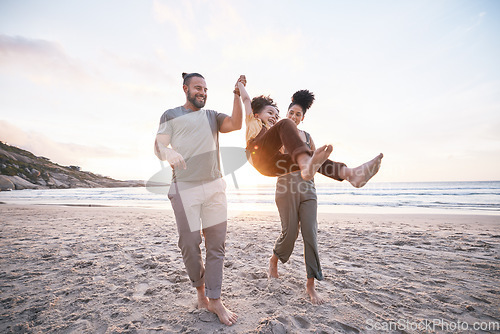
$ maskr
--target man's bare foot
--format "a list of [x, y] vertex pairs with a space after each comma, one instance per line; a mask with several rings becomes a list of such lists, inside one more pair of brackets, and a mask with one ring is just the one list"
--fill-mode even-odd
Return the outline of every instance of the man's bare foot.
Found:
[[211, 312], [216, 314], [221, 322], [228, 326], [230, 326], [237, 322], [237, 315], [234, 313], [228, 310], [223, 304], [220, 298], [218, 299], [209, 299], [208, 301], [208, 305], [207, 309]]
[[204, 308], [208, 308], [208, 303], [209, 301], [205, 294], [205, 287], [203, 284], [202, 286], [195, 288], [197, 289], [197, 293], [198, 303], [197, 308], [201, 309]]
[[357, 167], [350, 169], [347, 177], [346, 178], [354, 187], [359, 188], [363, 187], [375, 174], [379, 171], [381, 163], [381, 159], [383, 158], [383, 154], [381, 152], [377, 157]]
[[312, 180], [316, 172], [327, 159], [331, 153], [333, 149], [332, 145], [325, 145], [317, 149], [316, 149], [312, 156], [304, 167], [306, 168], [301, 168], [301, 176], [305, 181]]
[[308, 278], [306, 286], [306, 291], [310, 297], [311, 301], [312, 304], [316, 305], [320, 305], [326, 302], [325, 301], [320, 295], [319, 295], [315, 289], [315, 285], [314, 278]]
[[269, 272], [268, 270], [269, 277], [274, 278], [279, 278], [278, 269], [278, 258], [273, 252], [273, 254], [269, 261]]

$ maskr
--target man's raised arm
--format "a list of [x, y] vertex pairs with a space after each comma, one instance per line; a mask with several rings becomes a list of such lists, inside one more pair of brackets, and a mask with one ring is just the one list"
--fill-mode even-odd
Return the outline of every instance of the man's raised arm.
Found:
[[242, 120], [243, 120], [241, 99], [239, 95], [238, 82], [246, 82], [245, 76], [241, 75], [235, 86], [234, 94], [233, 109], [231, 116], [225, 118], [220, 128], [220, 133], [225, 133], [242, 129]]

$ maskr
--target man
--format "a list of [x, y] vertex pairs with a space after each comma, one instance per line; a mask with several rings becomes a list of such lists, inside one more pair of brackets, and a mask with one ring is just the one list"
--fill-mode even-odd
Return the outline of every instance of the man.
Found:
[[[155, 143], [155, 153], [159, 159], [168, 161], [173, 169], [173, 181], [168, 194], [175, 215], [179, 236], [178, 246], [180, 247], [186, 269], [192, 284], [197, 290], [199, 308], [206, 308], [217, 315], [222, 323], [229, 325], [236, 323], [237, 315], [226, 308], [220, 299], [221, 293], [227, 224], [227, 205], [225, 193], [225, 185], [220, 168], [218, 138], [219, 132], [225, 133], [241, 129], [242, 125], [242, 109], [238, 90], [234, 90], [233, 114], [229, 116], [212, 110], [202, 109], [205, 105], [207, 97], [207, 87], [204, 77], [197, 73], [183, 74], [183, 89], [187, 99], [184, 105], [167, 111], [162, 115]], [[200, 248], [202, 231], [205, 238], [206, 264], [204, 267]], [[241, 76], [239, 82], [245, 79]]]

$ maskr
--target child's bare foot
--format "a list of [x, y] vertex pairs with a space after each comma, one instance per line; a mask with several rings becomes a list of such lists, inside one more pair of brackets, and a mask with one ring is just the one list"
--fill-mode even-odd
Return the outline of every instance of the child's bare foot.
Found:
[[205, 295], [205, 286], [203, 285], [199, 287], [197, 287], [197, 293], [198, 303], [197, 308], [201, 309], [202, 308], [207, 308], [209, 300], [208, 299]]
[[269, 272], [268, 270], [269, 277], [274, 278], [279, 278], [278, 269], [278, 258], [273, 252], [273, 254], [269, 261]]
[[327, 159], [331, 153], [333, 149], [332, 145], [325, 145], [317, 149], [316, 149], [312, 156], [303, 168], [301, 168], [301, 176], [305, 181], [312, 180], [316, 172]]
[[315, 287], [314, 278], [308, 278], [306, 286], [306, 291], [310, 297], [311, 301], [312, 304], [316, 305], [320, 305], [326, 302], [325, 301], [320, 295], [319, 295], [315, 289]]
[[346, 178], [354, 187], [359, 188], [363, 187], [375, 174], [379, 171], [381, 163], [381, 159], [384, 157], [382, 153], [370, 161], [363, 164], [357, 167], [350, 169], [349, 174]]
[[228, 310], [223, 304], [220, 298], [218, 299], [209, 299], [207, 309], [211, 312], [216, 314], [221, 322], [228, 326], [230, 326], [237, 322], [237, 315], [234, 313]]

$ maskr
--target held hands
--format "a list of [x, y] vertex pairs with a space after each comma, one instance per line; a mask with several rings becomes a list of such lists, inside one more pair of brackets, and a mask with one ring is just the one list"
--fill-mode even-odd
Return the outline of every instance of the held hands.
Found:
[[246, 79], [245, 75], [240, 75], [240, 76], [235, 85], [235, 89], [234, 89], [233, 93], [239, 96], [240, 96], [240, 91], [239, 84], [243, 84], [241, 85], [246, 86]]
[[244, 85], [242, 86], [246, 86], [247, 80], [246, 81], [246, 76], [244, 75], [240, 75], [240, 78], [239, 76], [238, 82], [240, 82]]

